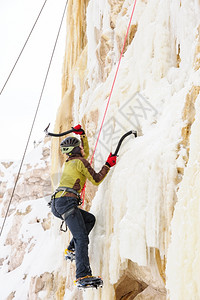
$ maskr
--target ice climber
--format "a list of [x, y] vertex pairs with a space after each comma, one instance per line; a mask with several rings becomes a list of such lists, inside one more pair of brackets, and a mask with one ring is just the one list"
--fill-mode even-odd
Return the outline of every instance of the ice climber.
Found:
[[78, 207], [80, 204], [80, 193], [85, 183], [86, 179], [90, 180], [95, 185], [99, 185], [106, 176], [112, 166], [116, 165], [116, 157], [110, 154], [106, 162], [97, 174], [90, 164], [86, 159], [89, 155], [89, 147], [87, 138], [80, 124], [72, 128], [75, 134], [80, 135], [81, 141], [75, 137], [68, 137], [63, 140], [60, 145], [62, 153], [67, 155], [68, 157], [65, 163], [59, 186], [55, 191], [51, 207], [54, 215], [64, 220], [67, 226], [72, 233], [73, 237], [65, 251], [66, 259], [73, 260], [75, 257], [76, 265], [76, 281], [74, 282], [81, 284], [81, 282], [96, 280], [98, 278], [93, 276], [90, 266], [88, 254], [88, 248], [89, 240], [88, 236], [95, 223], [95, 216], [92, 214]]

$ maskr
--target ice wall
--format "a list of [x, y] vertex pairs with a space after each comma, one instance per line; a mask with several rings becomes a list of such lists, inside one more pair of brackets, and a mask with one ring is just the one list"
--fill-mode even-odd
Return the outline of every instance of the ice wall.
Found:
[[[181, 196], [187, 184], [193, 169], [191, 161], [191, 173], [184, 168], [189, 168], [191, 147], [198, 147], [190, 141], [191, 127], [198, 114], [199, 74], [199, 27], [200, 5], [199, 1], [163, 1], [157, 0], [143, 1], [138, 0], [122, 60], [95, 158], [95, 168], [99, 169], [106, 159], [109, 151], [114, 151], [118, 139], [123, 133], [132, 129], [138, 130], [140, 136], [136, 139], [130, 137], [120, 150], [118, 161], [98, 190], [92, 201], [91, 196], [93, 191], [90, 185], [86, 192], [86, 207], [90, 206], [97, 219], [96, 225], [90, 236], [90, 256], [92, 269], [94, 274], [103, 276], [105, 284], [101, 291], [89, 291], [83, 294], [84, 299], [116, 299], [129, 294], [130, 299], [145, 299], [148, 295], [152, 299], [166, 299], [167, 291], [165, 287], [166, 280], [170, 299], [189, 299], [184, 291], [189, 288], [190, 277], [182, 276], [176, 286], [172, 274], [182, 273], [182, 266], [187, 256], [187, 265], [195, 265], [194, 270], [198, 273], [195, 254], [178, 255], [183, 249], [185, 243], [189, 245], [189, 230], [182, 243], [178, 243], [179, 232], [185, 232], [184, 225], [191, 221], [191, 227], [198, 227], [195, 216], [191, 220], [182, 203], [186, 196]], [[86, 8], [81, 1], [69, 1], [67, 28], [66, 55], [63, 72], [63, 97], [57, 119], [55, 130], [60, 131], [79, 122], [85, 127], [92, 150], [103, 115], [112, 84], [134, 1], [106, 1], [89, 0]], [[53, 174], [59, 173], [58, 157], [59, 143], [53, 143]], [[74, 299], [76, 291], [67, 285], [65, 299]], [[194, 299], [198, 299], [199, 291], [193, 284]], [[198, 253], [198, 244], [193, 234], [195, 253]], [[86, 34], [77, 30], [77, 25], [86, 28]], [[178, 210], [185, 210], [180, 223]], [[171, 235], [172, 239], [168, 257], [167, 252]], [[74, 7], [74, 21], [69, 17]], [[172, 228], [170, 228], [173, 212], [174, 216]], [[174, 257], [174, 249], [179, 249]], [[198, 106], [194, 110], [195, 100]], [[76, 31], [76, 36], [69, 36]], [[168, 272], [166, 279], [166, 263]]]
[[199, 198], [200, 196], [199, 181], [200, 170], [199, 165], [200, 161], [199, 152], [199, 146], [200, 106], [200, 99], [198, 95], [195, 107], [196, 113], [194, 122], [191, 129], [190, 146], [190, 151], [189, 160], [184, 175], [183, 179], [179, 187], [178, 196], [178, 200], [176, 205], [171, 227], [172, 229], [172, 239], [168, 253], [168, 259], [167, 272], [168, 278], [167, 285], [170, 291], [170, 299], [198, 299], [200, 294], [199, 284], [198, 280], [199, 276], [200, 262], [199, 251], [200, 247], [199, 238]]
[[[74, 75], [75, 71], [78, 68], [80, 79], [84, 76], [84, 71], [86, 67], [87, 60], [85, 54], [84, 56], [83, 50], [87, 44], [86, 33], [86, 24], [85, 17], [88, 0], [73, 1], [68, 1], [67, 12], [67, 18], [66, 22], [67, 27], [66, 42], [66, 51], [63, 66], [62, 91], [62, 99], [61, 104], [58, 110], [57, 117], [55, 124], [54, 132], [62, 132], [68, 130], [72, 125], [72, 106], [75, 98]], [[52, 185], [54, 189], [59, 179], [59, 175], [61, 171], [61, 166], [64, 160], [62, 156], [60, 156], [59, 146], [61, 139], [52, 139], [52, 148], [53, 158], [51, 163], [52, 165]]]
[[[104, 289], [81, 292], [74, 285], [75, 265], [64, 260], [64, 251], [71, 236], [59, 231], [60, 222], [51, 215], [43, 196], [51, 193], [49, 177], [49, 148], [39, 145], [26, 159], [0, 243], [0, 293], [2, 299], [29, 299], [100, 300], [127, 299], [177, 300], [200, 299], [200, 292], [198, 282], [199, 275], [200, 248], [198, 236], [199, 220], [199, 179], [200, 75], [200, 2], [196, 0], [179, 1], [175, 0], [137, 0], [136, 7], [114, 89], [94, 159], [94, 166], [97, 171], [106, 160], [110, 151], [114, 151], [117, 143], [122, 134], [131, 129], [137, 130], [139, 135], [136, 139], [130, 135], [122, 144], [116, 166], [112, 168], [105, 180], [97, 189], [88, 182], [86, 190], [85, 209], [90, 210], [95, 214], [97, 222], [90, 236], [90, 258], [93, 274], [102, 276], [104, 281]], [[113, 81], [134, 2], [129, 0], [69, 0], [67, 14], [66, 50], [63, 67], [62, 96], [54, 131], [61, 132], [78, 123], [82, 124], [88, 136], [90, 145], [90, 157], [94, 147]], [[2, 188], [0, 195], [0, 218], [2, 222], [18, 168], [16, 162], [7, 169], [0, 167], [0, 181]], [[58, 183], [64, 158], [60, 153], [59, 139], [52, 139], [51, 154], [52, 188]]]

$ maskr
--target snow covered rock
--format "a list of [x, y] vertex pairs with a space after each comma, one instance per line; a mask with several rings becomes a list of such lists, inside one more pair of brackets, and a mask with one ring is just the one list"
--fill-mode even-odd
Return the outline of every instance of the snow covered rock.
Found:
[[8, 171], [7, 169], [13, 164], [13, 162], [7, 161], [1, 161], [0, 164], [0, 184], [1, 188], [0, 193], [0, 201], [1, 201], [6, 190], [7, 181], [6, 180], [6, 175]]
[[[1, 299], [42, 299], [55, 299], [54, 295], [58, 293], [62, 294], [63, 279], [65, 282], [65, 277], [62, 273], [62, 262], [64, 258], [61, 252], [57, 253], [57, 248], [52, 247], [55, 243], [59, 248], [60, 240], [60, 236], [54, 236], [51, 230], [51, 213], [46, 201], [51, 200], [47, 196], [51, 194], [50, 171], [49, 167], [50, 155], [50, 142], [41, 143], [26, 157], [16, 191], [14, 195], [1, 237], [0, 248], [0, 279], [1, 283], [0, 288]], [[3, 223], [5, 214], [10, 196], [19, 166], [19, 162], [15, 162], [5, 170], [3, 178], [6, 188], [0, 207], [1, 213], [1, 226]]]
[[[90, 236], [90, 257], [93, 273], [103, 276], [105, 284], [101, 294], [89, 293], [84, 294], [84, 299], [120, 299], [118, 286], [123, 287], [124, 295], [129, 292], [139, 299], [163, 299], [168, 296], [165, 284], [169, 280], [168, 293], [177, 287], [166, 276], [166, 264], [174, 266], [172, 256], [168, 258], [167, 253], [171, 237], [171, 223], [178, 198], [179, 185], [184, 178], [191, 150], [190, 138], [192, 125], [198, 113], [194, 106], [198, 100], [200, 88], [199, 73], [199, 26], [200, 4], [195, 1], [157, 1], [137, 1], [133, 19], [106, 117], [94, 161], [94, 165], [97, 170], [104, 163], [109, 151], [114, 151], [117, 141], [124, 132], [135, 128], [139, 133], [139, 138], [128, 141], [120, 150], [118, 162], [98, 189], [94, 198], [91, 185], [88, 195], [86, 189], [86, 203], [97, 218], [96, 225]], [[75, 39], [67, 38], [63, 80], [63, 95], [56, 122], [55, 131], [68, 128], [80, 122], [86, 130], [91, 148], [94, 147], [114, 78], [128, 23], [134, 3], [128, 0], [122, 1], [106, 1], [89, 0], [85, 16], [85, 7], [79, 4], [80, 14], [77, 9], [77, 2], [70, 3], [70, 10], [74, 11], [75, 24], [70, 22], [70, 13], [68, 16], [69, 32], [76, 32], [77, 28], [86, 29], [87, 35], [79, 32]], [[53, 152], [53, 173], [59, 172], [64, 159], [58, 155], [59, 142], [55, 141], [52, 146]], [[141, 284], [131, 291], [131, 283], [126, 287], [126, 279], [130, 274], [131, 282], [137, 281]], [[179, 300], [183, 299], [179, 284], [180, 293]]]
[[[32, 199], [37, 199], [51, 194], [50, 166], [50, 141], [45, 139], [45, 143], [41, 142], [33, 151], [26, 156], [16, 187], [14, 195], [12, 200], [12, 204], [15, 205], [22, 201], [26, 201]], [[3, 205], [7, 206], [6, 205], [9, 198], [10, 199], [18, 172], [20, 164], [20, 162], [14, 162], [4, 171], [4, 175], [1, 180], [3, 185]]]
[[[59, 234], [59, 222], [50, 216], [43, 197], [50, 189], [50, 181], [47, 177], [49, 163], [44, 162], [44, 157], [49, 151], [39, 148], [35, 160], [33, 156], [26, 161], [9, 213], [7, 226], [0, 246], [1, 282], [4, 289], [0, 291], [3, 298], [29, 299], [98, 300], [144, 299], [177, 300], [200, 299], [198, 279], [200, 275], [200, 248], [198, 236], [199, 220], [199, 139], [200, 47], [200, 2], [195, 0], [175, 1], [146, 0], [137, 2], [113, 92], [94, 159], [94, 166], [97, 171], [104, 163], [110, 151], [114, 152], [117, 142], [123, 133], [132, 129], [137, 130], [139, 134], [138, 139], [130, 138], [121, 147], [116, 166], [112, 168], [104, 182], [96, 189], [88, 183], [86, 191], [85, 208], [90, 209], [96, 218], [96, 224], [90, 235], [89, 255], [93, 274], [102, 276], [105, 284], [101, 290], [80, 292], [73, 285], [75, 266], [67, 264], [63, 258], [63, 252], [71, 234]], [[62, 99], [58, 112], [54, 132], [63, 132], [78, 123], [82, 124], [88, 136], [92, 154], [109, 96], [134, 3], [129, 0], [94, 0], [80, 1], [76, 0], [68, 2], [67, 19], [66, 50], [63, 69]], [[64, 159], [59, 150], [60, 139], [53, 139], [52, 144], [51, 178], [54, 189], [58, 183]], [[7, 171], [1, 167], [1, 179], [5, 193], [1, 205], [1, 217], [5, 214], [6, 206], [14, 181], [14, 176], [10, 177], [6, 185]], [[15, 163], [6, 170], [14, 170], [9, 174], [17, 174]], [[9, 287], [7, 281], [14, 281]]]
[[[163, 294], [158, 291], [155, 290], [150, 287], [147, 287], [143, 292], [139, 294], [134, 298], [132, 298], [132, 299], [137, 300], [166, 300], [166, 294]], [[131, 300], [131, 297], [130, 299], [128, 300]]]

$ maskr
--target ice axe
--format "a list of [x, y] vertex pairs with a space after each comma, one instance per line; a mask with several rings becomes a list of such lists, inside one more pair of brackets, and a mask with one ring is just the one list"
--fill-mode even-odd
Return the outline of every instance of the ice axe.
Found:
[[135, 137], [137, 137], [137, 131], [132, 130], [130, 131], [129, 131], [122, 136], [119, 141], [115, 151], [112, 155], [113, 156], [117, 156], [118, 153], [122, 143], [124, 139], [128, 136], [132, 134], [134, 134]]
[[[50, 125], [50, 122], [44, 131], [46, 135], [47, 136], [60, 137], [66, 135], [75, 131], [75, 130], [72, 126], [72, 129], [64, 132], [62, 133], [52, 133], [48, 132], [48, 129]], [[79, 131], [77, 130], [76, 130], [77, 132]]]
[[[131, 134], [134, 134], [135, 137], [137, 137], [137, 131], [132, 130], [130, 131], [129, 131], [122, 136], [119, 141], [115, 151], [113, 155], [112, 153], [112, 156], [117, 156], [118, 153], [122, 143], [125, 138]], [[50, 125], [50, 122], [44, 131], [46, 135], [47, 136], [60, 137], [68, 134], [74, 132], [74, 128], [72, 126], [72, 129], [62, 133], [52, 133], [48, 132], [48, 129]]]

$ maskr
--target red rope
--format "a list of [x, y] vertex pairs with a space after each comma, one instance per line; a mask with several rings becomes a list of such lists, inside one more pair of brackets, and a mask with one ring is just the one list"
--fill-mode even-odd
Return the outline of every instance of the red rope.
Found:
[[[113, 91], [117, 76], [119, 69], [119, 68], [121, 61], [125, 46], [129, 31], [131, 23], [133, 16], [133, 14], [135, 10], [136, 2], [138, 0], [135, 0], [134, 3], [131, 15], [127, 29], [126, 35], [125, 37], [123, 47], [120, 56], [116, 71], [112, 85], [111, 89], [107, 103], [105, 111], [103, 117], [99, 132], [97, 138], [94, 149], [90, 163], [91, 164], [93, 160], [94, 156], [100, 136], [102, 130], [103, 124], [105, 120], [106, 115], [110, 101], [111, 97]], [[85, 194], [86, 182], [82, 190], [81, 195], [83, 202], [82, 206], [83, 205], [84, 205]]]

